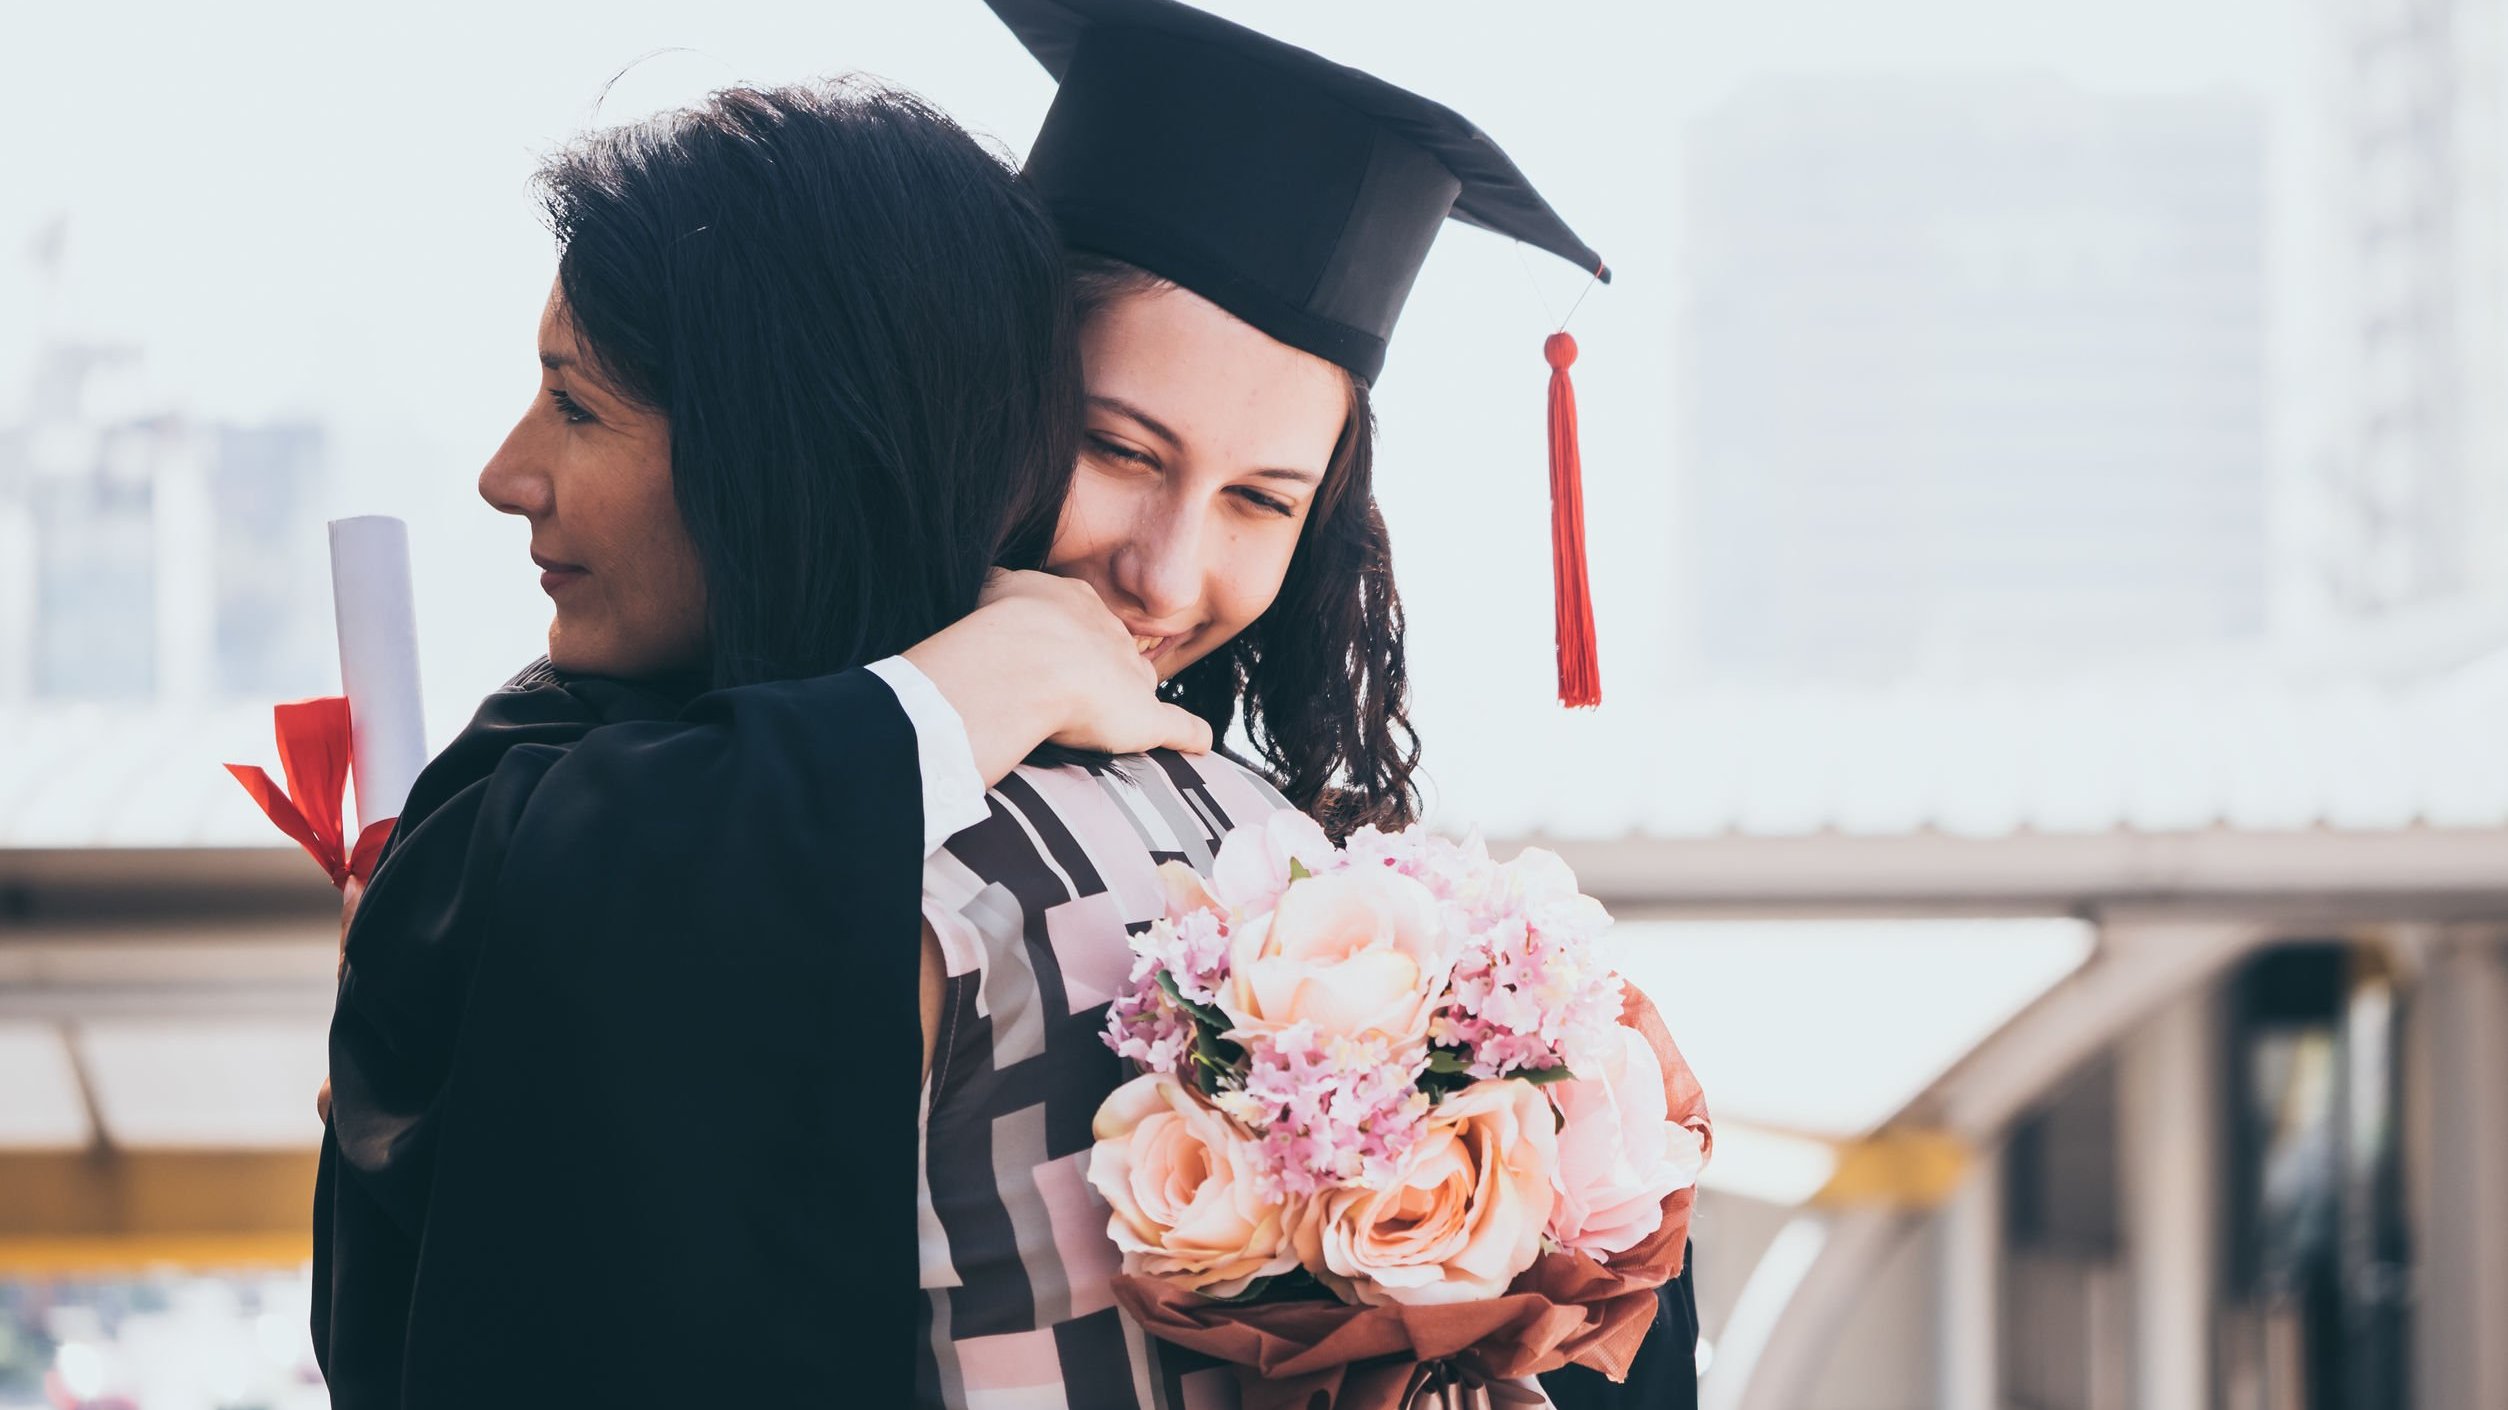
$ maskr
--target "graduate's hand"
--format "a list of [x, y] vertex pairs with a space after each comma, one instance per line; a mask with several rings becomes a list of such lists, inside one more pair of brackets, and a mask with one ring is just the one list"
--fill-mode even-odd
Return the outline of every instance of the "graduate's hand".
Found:
[[1122, 623], [1084, 582], [1037, 572], [996, 571], [988, 582], [979, 607], [968, 617], [903, 653], [946, 697], [965, 723], [979, 770], [988, 786], [1007, 776], [1031, 752], [1045, 742], [1112, 755], [1162, 748], [1207, 752], [1212, 732], [1200, 717], [1156, 697], [1157, 673]]
[[335, 972], [335, 978], [343, 976], [345, 967], [345, 941], [355, 913], [362, 899], [365, 883], [352, 875], [343, 884], [342, 891], [343, 905]]
[[[364, 890], [364, 883], [352, 876], [342, 886], [343, 905], [338, 952], [335, 968], [335, 978], [344, 975], [345, 959], [345, 939]], [[331, 1096], [331, 1085], [327, 1075], [317, 1094], [317, 1112], [320, 1119], [327, 1122]]]

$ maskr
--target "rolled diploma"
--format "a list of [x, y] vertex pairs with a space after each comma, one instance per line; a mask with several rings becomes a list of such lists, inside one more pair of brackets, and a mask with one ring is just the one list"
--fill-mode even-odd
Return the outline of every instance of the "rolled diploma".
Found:
[[397, 817], [426, 757], [407, 528], [403, 520], [388, 516], [358, 516], [329, 522], [336, 622], [343, 684], [350, 706], [358, 832], [380, 820]]

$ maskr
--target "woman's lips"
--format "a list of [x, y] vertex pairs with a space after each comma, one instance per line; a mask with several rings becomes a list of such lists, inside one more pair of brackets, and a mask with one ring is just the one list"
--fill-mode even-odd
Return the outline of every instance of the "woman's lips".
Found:
[[1145, 634], [1135, 631], [1133, 637], [1138, 653], [1145, 658], [1155, 661], [1185, 639], [1186, 633], [1158, 635]]
[[543, 569], [540, 581], [544, 591], [554, 596], [560, 589], [573, 584], [588, 576], [588, 571], [579, 566], [544, 557], [535, 552], [531, 556], [535, 564]]

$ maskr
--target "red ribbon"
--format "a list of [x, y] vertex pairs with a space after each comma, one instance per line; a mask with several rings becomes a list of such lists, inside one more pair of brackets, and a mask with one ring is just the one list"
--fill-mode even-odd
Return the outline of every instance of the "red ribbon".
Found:
[[378, 820], [361, 831], [352, 850], [346, 845], [343, 805], [352, 752], [349, 701], [342, 695], [275, 705], [275, 730], [286, 787], [281, 789], [260, 766], [229, 764], [225, 766], [280, 830], [299, 843], [325, 870], [335, 887], [343, 887], [352, 876], [362, 883], [370, 880], [395, 820]]

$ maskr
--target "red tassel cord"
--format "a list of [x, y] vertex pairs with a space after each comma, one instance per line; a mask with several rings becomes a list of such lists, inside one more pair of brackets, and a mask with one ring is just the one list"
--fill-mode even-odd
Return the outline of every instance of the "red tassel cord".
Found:
[[1559, 700], [1565, 707], [1578, 708], [1599, 705], [1601, 696], [1595, 625], [1588, 575], [1576, 403], [1569, 370], [1578, 354], [1573, 337], [1560, 331], [1547, 337], [1543, 355], [1552, 369], [1548, 395], [1548, 434]]
[[352, 750], [349, 707], [346, 697], [323, 697], [274, 706], [274, 723], [286, 787], [282, 790], [262, 767], [231, 764], [225, 766], [281, 831], [298, 842], [325, 870], [334, 885], [344, 887], [349, 877], [370, 881], [394, 820], [379, 820], [362, 830], [352, 850], [346, 843], [343, 803]]

